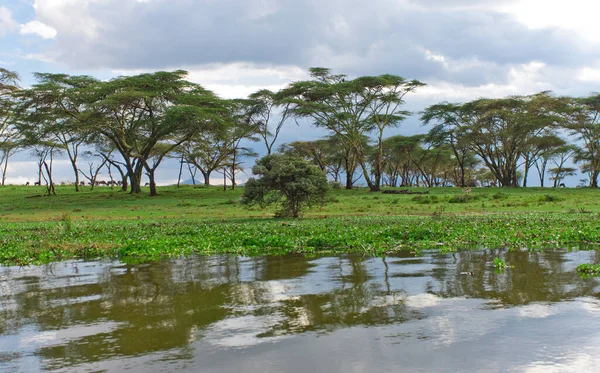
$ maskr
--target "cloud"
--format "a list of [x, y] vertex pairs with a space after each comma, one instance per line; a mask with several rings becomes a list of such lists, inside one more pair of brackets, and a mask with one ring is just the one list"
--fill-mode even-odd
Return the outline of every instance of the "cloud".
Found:
[[600, 25], [597, 20], [597, 15], [600, 10], [600, 3], [594, 1], [584, 0], [559, 1], [537, 0], [523, 0], [509, 4], [499, 8], [500, 10], [512, 15], [519, 21], [531, 29], [545, 29], [554, 28], [567, 31], [575, 31], [580, 36], [579, 40], [573, 40], [573, 42], [587, 42], [591, 41], [596, 42], [600, 41]]
[[[284, 87], [292, 81], [304, 79], [308, 79], [308, 73], [304, 70], [295, 66], [286, 66], [258, 65], [251, 63], [231, 63], [227, 64], [219, 63], [200, 66], [185, 66], [189, 73], [188, 79], [193, 82], [198, 83], [213, 91], [223, 98], [234, 98], [245, 97], [252, 93], [262, 89], [268, 89], [276, 91]], [[148, 68], [146, 69], [121, 69], [113, 70], [113, 73], [119, 75], [132, 75], [154, 71]], [[174, 70], [178, 66], [166, 66], [164, 70]]]
[[[35, 0], [37, 21], [57, 30], [56, 43], [50, 52], [57, 61], [79, 69], [88, 68], [122, 70], [145, 69], [161, 69], [166, 66], [183, 67], [248, 64], [280, 68], [293, 66], [304, 70], [310, 66], [329, 66], [352, 75], [371, 74], [387, 72], [429, 81], [444, 80], [469, 85], [496, 83], [508, 80], [511, 69], [537, 60], [549, 65], [570, 68], [600, 56], [594, 48], [575, 42], [578, 30], [556, 27], [532, 28], [521, 20], [512, 8], [503, 7], [504, 1], [483, 1], [460, 0], [446, 1], [375, 0], [367, 3], [358, 0], [321, 2], [314, 0], [189, 1], [181, 2], [158, 0], [140, 2], [133, 0]], [[515, 7], [522, 2], [507, 2]]]
[[17, 24], [13, 18], [12, 13], [9, 9], [3, 6], [0, 6], [0, 37], [1, 37], [13, 31], [17, 28]]
[[40, 36], [44, 39], [53, 39], [57, 36], [57, 31], [53, 28], [42, 23], [38, 21], [31, 21], [27, 23], [20, 26], [20, 34], [27, 35], [31, 34]]

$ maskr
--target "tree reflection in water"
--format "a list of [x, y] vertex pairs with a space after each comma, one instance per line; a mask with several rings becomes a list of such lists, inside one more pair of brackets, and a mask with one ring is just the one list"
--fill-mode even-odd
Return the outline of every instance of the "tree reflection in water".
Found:
[[[584, 296], [599, 296], [598, 280], [582, 280], [573, 269], [581, 262], [600, 260], [598, 252], [537, 252], [484, 250], [449, 254], [429, 253], [416, 258], [407, 253], [385, 258], [373, 258], [354, 255], [312, 258], [298, 255], [247, 258], [230, 256], [198, 257], [138, 265], [131, 265], [114, 262], [68, 262], [39, 267], [0, 269], [0, 352], [0, 364], [20, 364], [33, 357], [43, 369], [65, 368], [117, 358], [134, 358], [160, 352], [165, 354], [162, 359], [184, 360], [193, 358], [197, 342], [215, 348], [236, 348], [277, 341], [299, 333], [315, 332], [321, 334], [352, 327], [375, 327], [431, 317], [428, 307], [439, 305], [444, 299], [473, 298], [484, 300], [484, 307], [492, 309], [526, 305], [536, 302], [558, 302]], [[498, 256], [515, 267], [497, 275], [486, 263]], [[460, 272], [473, 272], [474, 276], [463, 276]], [[436, 327], [445, 328], [441, 318]], [[535, 306], [523, 312], [536, 312]]]

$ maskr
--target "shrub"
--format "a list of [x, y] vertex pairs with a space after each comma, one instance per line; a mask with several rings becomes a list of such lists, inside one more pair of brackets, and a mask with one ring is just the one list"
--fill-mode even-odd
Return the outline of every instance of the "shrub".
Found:
[[412, 200], [420, 204], [434, 204], [439, 202], [439, 197], [435, 196], [424, 196], [418, 195], [414, 197], [413, 196]]
[[242, 204], [250, 205], [258, 204], [264, 207], [271, 204], [277, 204], [280, 208], [276, 213], [276, 217], [299, 217], [303, 209], [315, 204], [323, 205], [325, 201], [325, 196], [328, 189], [328, 183], [325, 175], [318, 167], [311, 164], [303, 159], [284, 155], [270, 155], [257, 160], [256, 164], [252, 169], [253, 174], [259, 177], [248, 179], [241, 200]]
[[451, 203], [467, 203], [475, 201], [480, 198], [479, 197], [471, 194], [459, 194], [461, 195], [456, 195], [449, 199], [448, 202]]
[[500, 192], [498, 192], [494, 194], [493, 193], [492, 198], [495, 200], [501, 200], [506, 199], [508, 198], [508, 194]]
[[330, 181], [329, 183], [329, 187], [333, 190], [342, 190], [344, 188], [343, 184], [337, 181]]
[[553, 202], [562, 201], [563, 199], [559, 197], [547, 194], [541, 197], [540, 198], [540, 202]]

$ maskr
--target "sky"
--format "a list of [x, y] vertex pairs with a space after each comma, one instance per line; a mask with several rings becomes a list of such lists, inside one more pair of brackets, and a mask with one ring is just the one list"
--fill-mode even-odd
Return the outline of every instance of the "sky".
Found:
[[[306, 79], [308, 67], [323, 66], [351, 77], [389, 73], [424, 81], [428, 85], [406, 98], [406, 109], [415, 112], [440, 101], [462, 102], [481, 97], [502, 97], [515, 94], [531, 94], [546, 90], [577, 96], [586, 95], [599, 90], [600, 80], [600, 24], [597, 20], [600, 3], [588, 0], [346, 0], [0, 0], [0, 66], [20, 73], [23, 87], [34, 84], [33, 72], [56, 72], [92, 75], [101, 79], [147, 71], [185, 69], [190, 72], [190, 79], [226, 98], [243, 97], [261, 88], [276, 90], [293, 81]], [[35, 179], [36, 168], [26, 154], [19, 154], [9, 166], [8, 182], [19, 183]], [[326, 133], [305, 123], [291, 123], [286, 124], [278, 143], [319, 138]], [[426, 132], [415, 116], [387, 134], [411, 134]], [[176, 163], [172, 162], [160, 168], [157, 177], [162, 184], [176, 180]], [[67, 161], [57, 163], [56, 180], [73, 180]], [[259, 143], [253, 146], [258, 153], [265, 152]]]

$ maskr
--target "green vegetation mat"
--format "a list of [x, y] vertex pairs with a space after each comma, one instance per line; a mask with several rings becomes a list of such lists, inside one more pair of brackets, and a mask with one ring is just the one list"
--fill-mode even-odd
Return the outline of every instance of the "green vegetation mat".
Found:
[[[468, 248], [499, 247], [538, 249], [562, 247], [569, 248], [600, 244], [599, 191], [587, 189], [474, 189], [468, 198], [458, 188], [435, 188], [427, 195], [388, 195], [361, 190], [332, 192], [327, 206], [310, 210], [305, 219], [281, 220], [270, 218], [272, 212], [255, 208], [248, 210], [237, 204], [240, 191], [224, 192], [216, 188], [164, 188], [159, 197], [133, 196], [108, 189], [77, 194], [61, 188], [57, 197], [34, 197], [37, 190], [23, 187], [0, 188], [0, 263], [10, 265], [51, 262], [71, 258], [118, 257], [132, 262], [193, 254], [231, 253], [241, 255], [282, 254], [292, 252], [312, 254], [339, 252], [363, 252], [370, 255], [379, 255], [400, 250], [418, 251], [425, 249], [451, 251]], [[466, 201], [454, 202], [464, 197]]]

